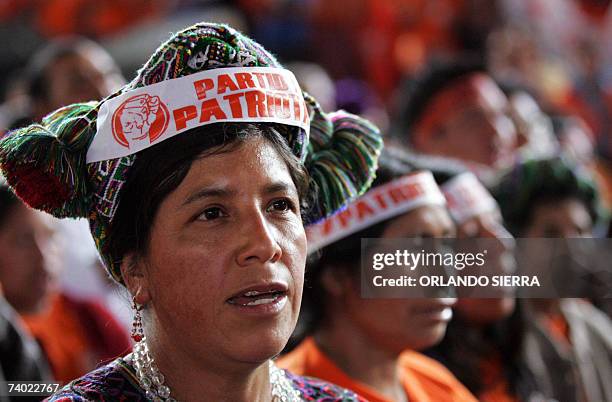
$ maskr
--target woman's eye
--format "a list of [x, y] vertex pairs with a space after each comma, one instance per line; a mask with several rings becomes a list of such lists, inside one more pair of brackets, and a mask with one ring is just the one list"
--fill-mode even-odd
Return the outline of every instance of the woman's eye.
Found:
[[292, 210], [293, 206], [293, 204], [290, 200], [284, 199], [278, 199], [280, 200], [276, 200], [271, 203], [269, 208], [267, 209], [270, 211], [275, 211], [280, 212], [285, 211]]
[[218, 207], [212, 207], [203, 211], [201, 215], [200, 215], [198, 219], [207, 221], [216, 219], [227, 215]]

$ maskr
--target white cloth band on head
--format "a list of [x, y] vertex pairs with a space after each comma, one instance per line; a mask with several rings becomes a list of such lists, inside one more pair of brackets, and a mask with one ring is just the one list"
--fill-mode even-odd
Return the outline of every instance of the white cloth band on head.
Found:
[[404, 176], [384, 185], [372, 189], [352, 203], [344, 210], [317, 224], [309, 226], [306, 231], [308, 239], [308, 253], [313, 252], [375, 224], [425, 205], [445, 205], [445, 198], [437, 185], [431, 172], [426, 171], [416, 173]]
[[483, 213], [496, 210], [499, 206], [495, 200], [473, 173], [468, 172], [458, 175], [442, 185], [441, 188], [447, 200], [447, 206], [454, 220], [457, 224], [461, 224], [475, 216]]
[[97, 132], [87, 154], [87, 163], [113, 159], [135, 153], [192, 128], [218, 122], [260, 122], [285, 124], [302, 128], [308, 134], [310, 125], [307, 108], [301, 90], [295, 77], [289, 70], [266, 67], [233, 67], [209, 70], [131, 90], [102, 104], [97, 117]]

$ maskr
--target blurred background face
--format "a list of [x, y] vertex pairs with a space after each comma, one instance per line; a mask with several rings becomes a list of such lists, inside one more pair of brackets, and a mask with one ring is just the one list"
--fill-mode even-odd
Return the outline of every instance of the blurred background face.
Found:
[[551, 201], [541, 201], [533, 208], [530, 221], [525, 230], [525, 237], [561, 238], [582, 237], [589, 237], [593, 235], [593, 222], [587, 208], [583, 202], [575, 198], [568, 198], [566, 199]]
[[45, 306], [51, 289], [52, 277], [44, 257], [49, 250], [50, 243], [52, 239], [52, 231], [39, 212], [30, 209], [19, 203], [12, 206], [0, 228], [0, 282], [7, 300], [20, 314], [30, 314], [38, 312]]
[[73, 103], [94, 100], [99, 100], [109, 95], [111, 90], [106, 74], [95, 64], [95, 60], [86, 57], [86, 54], [77, 54], [67, 55], [56, 60], [47, 68], [47, 75], [48, 95], [46, 105], [49, 110], [54, 110], [62, 106]]
[[[407, 348], [419, 350], [433, 345], [441, 340], [445, 332], [447, 323], [452, 318], [452, 309], [455, 299], [449, 298], [409, 299], [363, 299], [360, 294], [359, 281], [348, 277], [344, 283], [346, 291], [342, 300], [345, 312], [367, 337], [378, 345], [391, 353], [399, 353]], [[423, 206], [396, 218], [387, 226], [383, 233], [382, 238], [423, 237], [448, 237], [454, 235], [454, 226], [445, 208], [438, 206]]]
[[[521, 244], [521, 268], [528, 272], [545, 273], [551, 276], [557, 295], [576, 295], [593, 294], [593, 268], [598, 265], [593, 265], [593, 250], [588, 247], [586, 242], [576, 239], [593, 237], [593, 221], [584, 202], [576, 198], [571, 197], [562, 199], [546, 199], [535, 203], [528, 224], [525, 228], [523, 236], [529, 238], [541, 238], [550, 240]], [[534, 299], [534, 302], [540, 301], [545, 304], [554, 299]]]
[[74, 50], [51, 60], [45, 68], [44, 78], [45, 92], [39, 99], [34, 99], [35, 114], [41, 117], [52, 111], [69, 104], [103, 99], [123, 85], [124, 81], [115, 63], [103, 49], [87, 45], [75, 45]]
[[[475, 216], [457, 227], [458, 238], [486, 239], [495, 240], [495, 247], [490, 247], [491, 244], [487, 240], [487, 271], [495, 275], [511, 274], [517, 266], [512, 253], [515, 245], [513, 237], [503, 225], [501, 214], [498, 210], [492, 210]], [[504, 318], [513, 312], [515, 305], [514, 297], [509, 296], [496, 298], [459, 298], [454, 310], [462, 317], [469, 322], [477, 324], [488, 324]]]
[[420, 148], [423, 152], [474, 162], [492, 167], [502, 167], [511, 163], [516, 145], [516, 133], [513, 123], [506, 114], [508, 101], [503, 93], [494, 81], [488, 77], [483, 76], [477, 83], [470, 82], [468, 91], [462, 98], [462, 104], [448, 112], [445, 119], [434, 133], [428, 135]]

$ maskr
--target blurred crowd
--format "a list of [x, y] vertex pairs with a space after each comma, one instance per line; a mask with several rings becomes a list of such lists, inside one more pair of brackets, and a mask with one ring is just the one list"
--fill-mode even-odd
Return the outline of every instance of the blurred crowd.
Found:
[[[365, 116], [381, 128], [386, 145], [402, 154], [403, 163], [433, 172], [440, 187], [459, 172], [472, 171], [500, 207], [485, 217], [456, 223], [458, 237], [610, 237], [608, 215], [612, 203], [612, 2], [608, 0], [9, 0], [0, 2], [0, 133], [42, 120], [48, 113], [71, 103], [105, 99], [123, 84], [172, 30], [203, 20], [229, 23], [272, 50], [326, 110], [344, 109]], [[114, 287], [101, 265], [84, 221], [58, 222], [24, 207], [4, 187], [0, 195], [0, 379], [52, 379], [65, 383], [131, 349], [129, 298]], [[441, 361], [481, 401], [612, 401], [611, 287], [588, 301], [548, 299], [523, 304], [505, 298], [496, 302], [463, 299], [445, 334], [416, 333], [409, 346]], [[344, 340], [336, 328], [322, 325], [324, 315], [332, 322], [341, 322], [342, 307], [318, 306], [306, 311], [312, 335], [340, 355]], [[335, 305], [342, 306], [341, 285], [322, 272], [324, 264], [313, 270]], [[365, 314], [393, 308], [375, 304], [354, 307]], [[327, 266], [342, 265], [328, 255], [348, 255], [341, 249], [327, 255]], [[402, 174], [383, 165], [380, 177]], [[299, 354], [288, 360], [288, 367], [299, 368]], [[531, 360], [519, 358], [519, 348], [528, 348]], [[578, 327], [583, 338], [571, 338]]]

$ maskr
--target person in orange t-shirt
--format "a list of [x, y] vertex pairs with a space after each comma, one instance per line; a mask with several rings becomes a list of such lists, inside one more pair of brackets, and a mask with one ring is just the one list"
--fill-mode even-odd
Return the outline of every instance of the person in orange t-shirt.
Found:
[[363, 299], [360, 293], [359, 278], [361, 238], [439, 238], [453, 235], [455, 230], [445, 206], [445, 201], [431, 173], [417, 168], [394, 154], [384, 153], [380, 160], [381, 166], [371, 190], [353, 203], [341, 214], [308, 229], [309, 253], [319, 250], [320, 257], [316, 263], [308, 267], [301, 323], [311, 327], [306, 338], [293, 350], [278, 360], [279, 366], [298, 374], [318, 377], [350, 389], [373, 402], [406, 401], [431, 402], [438, 401], [471, 402], [477, 400], [446, 368], [422, 354], [415, 351], [433, 345], [443, 337], [448, 320], [452, 317], [453, 298], [440, 297], [401, 299]]
[[[531, 239], [572, 239], [554, 242], [554, 247], [561, 250], [563, 258], [553, 262], [548, 257], [548, 250], [535, 240], [532, 247], [521, 257], [524, 270], [532, 269], [528, 264], [544, 268], [555, 282], [560, 298], [538, 298], [521, 300], [523, 330], [523, 362], [530, 368], [538, 388], [545, 397], [560, 401], [612, 401], [612, 386], [607, 379], [612, 378], [612, 321], [599, 309], [578, 297], [585, 296], [598, 300], [603, 293], [597, 283], [605, 283], [605, 270], [589, 259], [584, 260], [580, 238], [595, 238], [609, 226], [608, 215], [602, 207], [599, 189], [594, 179], [583, 167], [564, 157], [522, 161], [502, 176], [494, 191], [507, 225], [517, 236]], [[599, 249], [593, 249], [593, 254], [599, 254]]]
[[[469, 393], [444, 366], [420, 353], [412, 351], [404, 351], [398, 359], [398, 370], [403, 388], [409, 401], [440, 401], [450, 397], [457, 401], [475, 400]], [[325, 379], [330, 382], [341, 385], [352, 390], [373, 402], [386, 402], [390, 400], [375, 389], [351, 377], [340, 369], [318, 346], [314, 338], [308, 337], [294, 350], [279, 360], [280, 365], [292, 372]]]
[[26, 327], [38, 342], [49, 365], [54, 379], [64, 383], [82, 375], [102, 361], [109, 360], [130, 350], [131, 344], [127, 333], [110, 313], [97, 302], [76, 300], [63, 294], [57, 290], [53, 266], [49, 261], [54, 253], [54, 231], [39, 211], [28, 208], [9, 189], [6, 184], [0, 181], [0, 283], [6, 300], [22, 318]]

